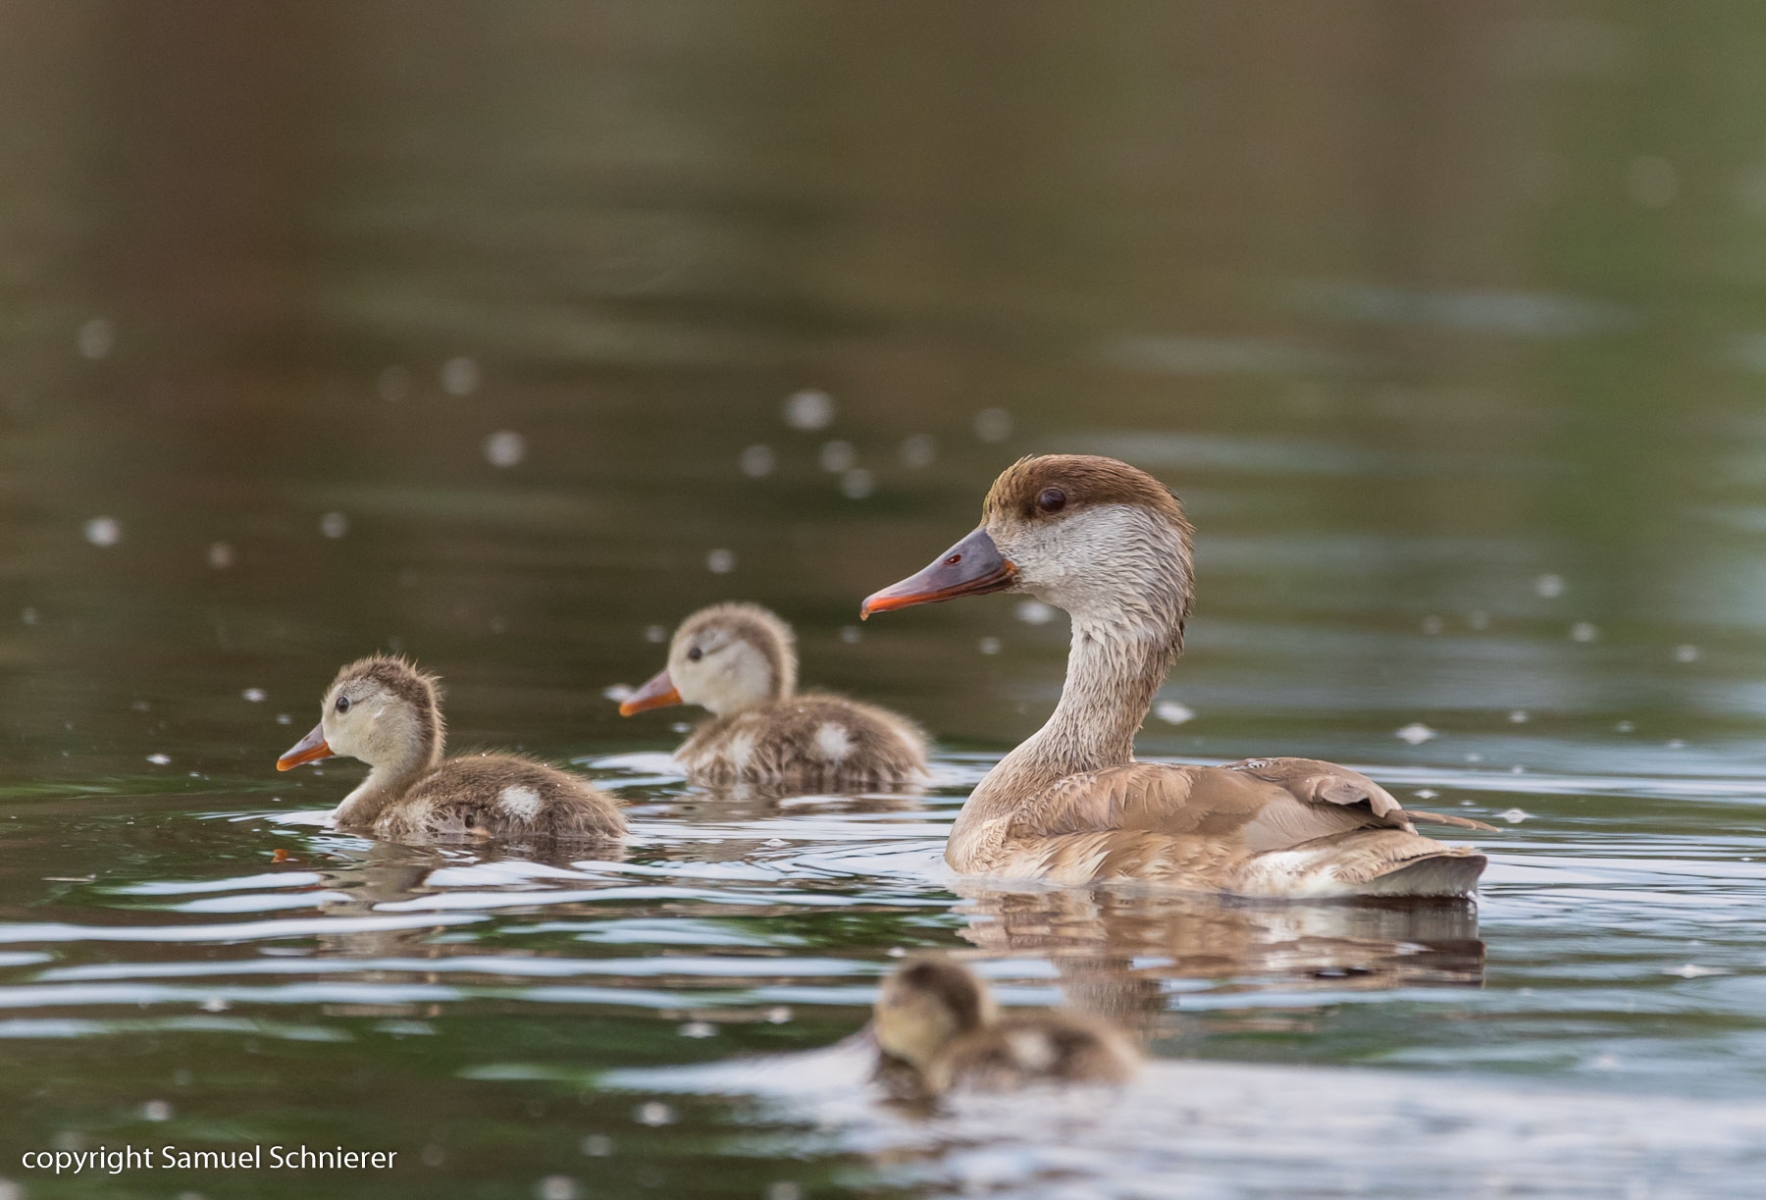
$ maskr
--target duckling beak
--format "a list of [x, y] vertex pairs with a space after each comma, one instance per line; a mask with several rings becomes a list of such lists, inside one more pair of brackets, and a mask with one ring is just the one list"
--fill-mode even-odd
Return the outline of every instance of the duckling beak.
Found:
[[1008, 589], [1014, 581], [1017, 570], [1011, 561], [1004, 558], [984, 528], [978, 528], [946, 551], [938, 559], [916, 574], [869, 596], [861, 605], [861, 620], [875, 613], [966, 596], [986, 594]]
[[671, 679], [668, 671], [664, 669], [631, 694], [620, 706], [620, 714], [627, 717], [649, 709], [681, 704], [683, 700]]
[[322, 724], [317, 726], [299, 742], [277, 759], [277, 770], [287, 771], [305, 763], [326, 759], [334, 755], [326, 740]]

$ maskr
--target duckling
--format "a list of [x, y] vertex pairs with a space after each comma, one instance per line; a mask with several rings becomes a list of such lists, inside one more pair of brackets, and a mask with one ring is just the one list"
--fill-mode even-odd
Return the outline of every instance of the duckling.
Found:
[[357, 758], [372, 767], [366, 780], [345, 798], [331, 816], [338, 827], [362, 829], [386, 840], [448, 840], [515, 835], [566, 838], [616, 838], [626, 831], [625, 819], [611, 798], [585, 780], [530, 759], [505, 754], [482, 754], [443, 760], [445, 732], [437, 677], [423, 673], [403, 658], [375, 655], [345, 666], [324, 694], [321, 723], [277, 760], [280, 771], [338, 755]]
[[1041, 1082], [1081, 1084], [1122, 1084], [1133, 1078], [1139, 1067], [1139, 1052], [1121, 1032], [1100, 1021], [1068, 1012], [1002, 1015], [985, 984], [968, 969], [942, 957], [920, 956], [903, 963], [886, 981], [874, 1008], [873, 1035], [883, 1053], [912, 1067], [926, 1092], [936, 1096], [954, 1088], [984, 1091], [1010, 1090]]
[[704, 609], [687, 618], [673, 636], [667, 667], [620, 704], [622, 716], [680, 703], [700, 705], [713, 714], [689, 736], [675, 755], [694, 782], [714, 786], [748, 783], [770, 787], [839, 790], [894, 787], [917, 782], [925, 776], [926, 748], [924, 734], [908, 720], [886, 710], [827, 693], [798, 693], [795, 641], [791, 627], [769, 610], [751, 604], [729, 602]]

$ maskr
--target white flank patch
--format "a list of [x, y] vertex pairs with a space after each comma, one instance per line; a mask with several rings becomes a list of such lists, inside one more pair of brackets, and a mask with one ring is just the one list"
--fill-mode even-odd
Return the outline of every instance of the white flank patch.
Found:
[[503, 811], [514, 817], [531, 821], [538, 815], [542, 802], [540, 794], [533, 788], [523, 785], [512, 785], [504, 788], [499, 797], [499, 804]]
[[1056, 1060], [1055, 1049], [1046, 1035], [1037, 1030], [1021, 1030], [1010, 1033], [1007, 1039], [1019, 1063], [1027, 1070], [1037, 1072], [1046, 1071], [1052, 1067]]
[[748, 732], [744, 732], [729, 738], [727, 756], [733, 770], [739, 773], [746, 769], [753, 754], [755, 743], [754, 735]]
[[842, 726], [831, 722], [822, 724], [818, 729], [815, 736], [816, 749], [823, 758], [831, 762], [840, 762], [847, 756], [851, 747], [851, 740], [847, 730]]

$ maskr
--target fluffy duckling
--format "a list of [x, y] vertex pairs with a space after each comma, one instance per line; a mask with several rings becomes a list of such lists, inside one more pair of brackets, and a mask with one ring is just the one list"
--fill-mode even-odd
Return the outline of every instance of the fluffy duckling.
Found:
[[449, 840], [509, 835], [572, 838], [614, 838], [626, 832], [626, 821], [613, 800], [585, 780], [530, 759], [504, 754], [482, 754], [443, 760], [445, 734], [438, 681], [401, 658], [376, 655], [345, 666], [324, 694], [321, 723], [276, 762], [279, 771], [338, 755], [357, 758], [372, 767], [366, 780], [345, 798], [332, 815], [337, 826], [365, 830], [386, 840]]
[[673, 636], [667, 667], [620, 704], [625, 717], [656, 707], [685, 703], [707, 708], [713, 717], [698, 727], [675, 754], [694, 782], [718, 787], [741, 783], [772, 787], [841, 790], [894, 787], [919, 781], [925, 776], [926, 750], [924, 735], [911, 722], [886, 710], [827, 693], [797, 693], [797, 660], [793, 630], [772, 612], [752, 604], [728, 603], [705, 608], [686, 619]]
[[933, 1096], [957, 1088], [986, 1091], [1011, 1090], [1035, 1083], [1122, 1084], [1138, 1071], [1139, 1053], [1126, 1037], [1109, 1025], [1075, 1014], [1058, 1012], [1001, 1015], [986, 985], [968, 970], [949, 960], [929, 956], [912, 959], [897, 969], [885, 983], [875, 1007], [873, 1034], [882, 1052], [913, 1067], [923, 1088]]

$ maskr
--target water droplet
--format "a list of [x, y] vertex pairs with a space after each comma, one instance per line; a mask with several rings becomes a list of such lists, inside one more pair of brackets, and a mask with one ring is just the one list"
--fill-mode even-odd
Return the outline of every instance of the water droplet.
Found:
[[1685, 748], [1687, 744], [1685, 740], [1680, 738], [1672, 738], [1667, 743], [1667, 748], [1676, 750]]
[[157, 753], [147, 756], [146, 761], [161, 766], [168, 765], [172, 761], [170, 757], [162, 753]]
[[776, 1025], [788, 1023], [793, 1019], [793, 1010], [787, 1006], [775, 1006], [767, 1010], [766, 1019], [768, 1023]]
[[320, 531], [323, 536], [330, 539], [340, 539], [347, 535], [350, 525], [350, 520], [344, 512], [334, 511], [323, 515], [319, 524]]
[[871, 495], [874, 489], [874, 481], [871, 472], [863, 468], [853, 468], [842, 473], [839, 490], [849, 499], [863, 499]]
[[284, 713], [276, 715], [275, 722], [279, 725], [288, 725], [292, 724], [292, 718], [290, 714]]
[[1691, 644], [1683, 644], [1676, 647], [1674, 654], [1675, 661], [1684, 664], [1696, 662], [1700, 657], [1700, 650], [1698, 646]]
[[1527, 723], [1530, 719], [1530, 715], [1526, 710], [1520, 709], [1515, 709], [1510, 712], [1508, 718], [1511, 723], [1520, 724]]
[[1511, 824], [1519, 824], [1530, 818], [1530, 814], [1519, 808], [1511, 808], [1500, 813], [1496, 814], [1497, 818]]
[[602, 695], [607, 699], [616, 703], [622, 703], [636, 693], [635, 689], [625, 684], [615, 684], [603, 689]]
[[641, 1105], [634, 1111], [634, 1117], [639, 1123], [652, 1127], [661, 1127], [672, 1123], [676, 1119], [674, 1110], [668, 1105], [657, 1101], [651, 1101]]
[[30, 626], [34, 626], [38, 624], [40, 620], [40, 613], [33, 607], [26, 607], [21, 611], [20, 618], [23, 625]]
[[440, 378], [443, 389], [451, 395], [466, 396], [476, 391], [480, 385], [481, 379], [480, 367], [471, 357], [460, 356], [448, 360], [441, 369]]
[[110, 516], [100, 516], [88, 520], [84, 526], [84, 537], [91, 545], [102, 547], [114, 546], [121, 540], [123, 531], [121, 523]]
[[1013, 427], [1013, 420], [1010, 413], [1003, 408], [993, 407], [979, 411], [974, 418], [973, 427], [977, 437], [986, 442], [993, 443], [1003, 442], [1011, 434]]
[[164, 1122], [170, 1120], [173, 1115], [173, 1109], [170, 1103], [163, 1100], [156, 1099], [144, 1102], [141, 1107], [140, 1114], [142, 1119], [152, 1122]]
[[104, 318], [92, 318], [81, 324], [77, 333], [77, 346], [81, 357], [95, 361], [108, 357], [114, 348], [115, 332], [112, 322]]
[[1598, 639], [1600, 630], [1592, 623], [1583, 621], [1573, 624], [1569, 631], [1569, 637], [1574, 641], [1580, 643], [1589, 643]]
[[491, 465], [501, 468], [510, 468], [516, 466], [526, 457], [526, 442], [523, 435], [515, 431], [503, 430], [490, 434], [485, 441], [483, 451], [486, 459]]
[[1437, 798], [1439, 794], [1436, 790], [1429, 788], [1416, 789], [1413, 794], [1420, 799], [1429, 800]]
[[378, 394], [383, 401], [391, 403], [400, 402], [408, 397], [410, 389], [410, 374], [404, 367], [395, 365], [386, 368], [380, 372], [376, 384]]
[[862, 632], [857, 626], [848, 625], [841, 628], [839, 632], [840, 640], [846, 644], [856, 644], [861, 640]]
[[790, 427], [801, 430], [816, 430], [824, 428], [831, 424], [834, 418], [835, 408], [833, 400], [826, 392], [815, 389], [805, 389], [792, 394], [785, 402], [783, 410], [784, 420]]
[[1154, 707], [1154, 713], [1159, 719], [1173, 725], [1181, 725], [1194, 719], [1196, 715], [1194, 710], [1183, 704], [1173, 701], [1162, 701]]
[[577, 1181], [569, 1177], [560, 1175], [550, 1175], [539, 1180], [534, 1187], [535, 1200], [577, 1200], [581, 1194]]
[[645, 640], [652, 644], [660, 644], [668, 641], [668, 631], [665, 626], [653, 624], [647, 627], [644, 633]]
[[1395, 731], [1395, 736], [1412, 745], [1419, 745], [1439, 736], [1438, 732], [1425, 724], [1418, 722], [1414, 722]]
[[735, 553], [728, 549], [719, 548], [709, 552], [706, 559], [706, 567], [713, 574], [728, 574], [736, 568], [737, 562]]
[[776, 455], [768, 445], [756, 444], [747, 447], [741, 453], [738, 460], [740, 470], [749, 477], [758, 478], [767, 476], [776, 468]]
[[1015, 609], [1015, 614], [1020, 621], [1032, 625], [1046, 625], [1055, 619], [1056, 611], [1052, 606], [1040, 601], [1032, 599], [1020, 602]]
[[899, 454], [901, 463], [907, 468], [916, 470], [927, 468], [933, 464], [937, 456], [937, 443], [935, 438], [928, 434], [918, 434], [907, 437], [901, 444]]
[[211, 544], [207, 553], [207, 560], [212, 569], [221, 570], [230, 568], [235, 562], [235, 550], [228, 542], [218, 541]]
[[613, 1153], [614, 1143], [612, 1138], [603, 1134], [592, 1134], [584, 1137], [580, 1143], [580, 1149], [583, 1156], [596, 1157], [608, 1157]]
[[262, 689], [254, 687], [243, 689], [242, 698], [249, 702], [256, 703], [262, 702], [267, 699], [267, 693]]
[[693, 1039], [702, 1039], [715, 1036], [718, 1031], [716, 1026], [709, 1022], [696, 1020], [684, 1023], [678, 1027], [677, 1032], [681, 1036]]
[[217, 996], [209, 996], [202, 1001], [200, 1007], [205, 1011], [211, 1013], [217, 1013], [225, 1011], [232, 1006], [227, 999]]
[[997, 655], [1001, 649], [1001, 640], [990, 636], [981, 638], [978, 644], [979, 652], [984, 655]]
[[1535, 582], [1535, 591], [1540, 598], [1552, 599], [1561, 596], [1565, 589], [1565, 582], [1561, 576], [1556, 574], [1545, 574], [1538, 577]]

